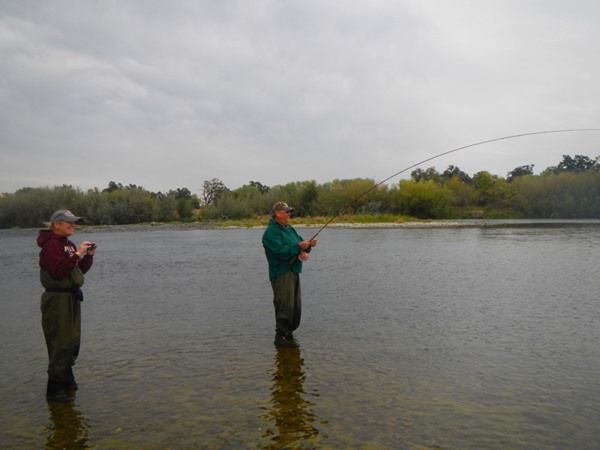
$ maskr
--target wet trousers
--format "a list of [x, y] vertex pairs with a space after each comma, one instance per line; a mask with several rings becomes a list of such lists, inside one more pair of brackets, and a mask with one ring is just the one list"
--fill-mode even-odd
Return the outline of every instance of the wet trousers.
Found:
[[45, 292], [42, 296], [41, 304], [42, 320], [42, 326], [45, 338], [49, 358], [48, 371], [48, 377], [49, 385], [58, 386], [67, 384], [72, 381], [72, 368], [79, 353], [81, 333], [81, 312], [80, 299], [71, 292]]
[[291, 337], [293, 332], [299, 327], [301, 318], [301, 292], [299, 274], [289, 271], [284, 274], [277, 277], [271, 280], [271, 284], [273, 292], [273, 302], [275, 310], [276, 326], [276, 334]]

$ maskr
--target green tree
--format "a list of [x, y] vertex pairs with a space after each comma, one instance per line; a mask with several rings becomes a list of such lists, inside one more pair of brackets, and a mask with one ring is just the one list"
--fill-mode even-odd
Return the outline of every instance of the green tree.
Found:
[[402, 180], [392, 192], [394, 197], [397, 210], [402, 214], [425, 219], [438, 219], [450, 216], [450, 206], [453, 201], [453, 196], [451, 191], [447, 188], [438, 184], [433, 180], [422, 181], [406, 180]]
[[371, 179], [364, 179], [359, 178], [355, 179], [336, 180], [322, 185], [318, 204], [315, 208], [319, 215], [334, 215], [341, 212], [350, 213], [355, 213], [360, 211], [364, 206], [370, 202], [377, 201], [379, 192], [384, 192], [385, 188], [378, 192], [375, 181]]
[[153, 200], [152, 205], [151, 220], [161, 222], [165, 221], [167, 222], [177, 220], [180, 218], [178, 210], [179, 205], [179, 201], [171, 190], [166, 194], [159, 192], [151, 197]]
[[457, 167], [453, 165], [449, 165], [447, 169], [443, 172], [441, 176], [442, 180], [446, 181], [446, 182], [456, 177], [463, 183], [470, 184], [473, 182], [472, 178], [466, 173], [461, 170]]
[[530, 165], [525, 165], [517, 167], [511, 171], [507, 173], [507, 180], [509, 183], [512, 182], [518, 177], [530, 175], [533, 175], [533, 169], [534, 165], [532, 164]]
[[264, 195], [260, 187], [255, 184], [247, 184], [233, 191], [233, 195], [232, 199], [237, 203], [236, 210], [245, 217], [249, 217], [255, 214], [258, 215], [262, 214], [265, 207]]
[[513, 206], [525, 217], [536, 218], [600, 218], [600, 172], [589, 171], [583, 173], [567, 172], [551, 175], [518, 178], [512, 184], [516, 189], [517, 195]]
[[152, 220], [153, 203], [152, 194], [141, 187], [131, 185], [127, 187], [115, 190], [111, 192], [107, 193], [109, 202], [112, 207], [111, 219], [113, 224], [131, 224], [135, 223], [148, 222]]
[[68, 185], [63, 185], [52, 188], [47, 187], [41, 188], [34, 188], [28, 187], [17, 190], [14, 194], [10, 194], [0, 198], [0, 227], [6, 228], [18, 226], [23, 227], [38, 227], [48, 220], [53, 212], [59, 209], [70, 209], [80, 215], [85, 211], [81, 205], [85, 205], [82, 192], [78, 189]]
[[433, 166], [424, 170], [419, 168], [416, 169], [411, 172], [411, 179], [416, 182], [421, 181], [435, 181], [436, 183], [440, 183], [442, 177], [436, 170]]
[[317, 185], [314, 180], [311, 181], [303, 181], [299, 187], [298, 198], [298, 204], [296, 212], [299, 217], [307, 216], [311, 215], [315, 211], [319, 195]]
[[250, 186], [255, 187], [258, 189], [261, 194], [264, 194], [268, 192], [270, 188], [271, 187], [262, 184], [262, 183], [254, 181], [250, 181], [249, 184]]
[[113, 181], [111, 181], [108, 183], [108, 187], [103, 190], [103, 192], [112, 192], [116, 190], [124, 188], [122, 187], [124, 186], [120, 183], [117, 183]]
[[488, 206], [494, 208], [504, 208], [509, 207], [515, 191], [507, 181], [486, 171], [482, 171], [475, 174], [474, 179], [475, 197], [480, 206]]
[[184, 219], [192, 217], [193, 213], [195, 207], [199, 206], [199, 203], [192, 194], [190, 190], [186, 188], [178, 188], [174, 191], [169, 191], [167, 196], [172, 196], [175, 200], [177, 214], [176, 219]]
[[563, 161], [561, 161], [557, 167], [557, 173], [566, 172], [573, 172], [577, 173], [589, 171], [595, 166], [596, 162], [587, 156], [581, 155], [576, 155], [572, 157], [568, 155], [563, 155]]
[[454, 201], [453, 200], [453, 205], [461, 207], [464, 207], [472, 204], [474, 197], [474, 189], [472, 185], [472, 179], [470, 183], [463, 180], [460, 175], [453, 175], [449, 180], [444, 183], [444, 186], [452, 192]]

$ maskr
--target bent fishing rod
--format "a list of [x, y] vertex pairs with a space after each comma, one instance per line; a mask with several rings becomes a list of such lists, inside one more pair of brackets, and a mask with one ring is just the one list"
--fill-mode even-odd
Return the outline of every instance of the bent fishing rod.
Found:
[[357, 203], [371, 192], [376, 189], [384, 183], [405, 172], [420, 165], [446, 155], [465, 149], [494, 142], [504, 140], [536, 135], [558, 133], [593, 131], [600, 131], [600, 128], [582, 128], [578, 129], [568, 129], [554, 130], [531, 132], [513, 135], [505, 136], [473, 143], [440, 153], [416, 163], [397, 172], [381, 181], [370, 188], [363, 193], [357, 198], [333, 216], [314, 234], [310, 240], [314, 240], [325, 228], [346, 211], [356, 205]]

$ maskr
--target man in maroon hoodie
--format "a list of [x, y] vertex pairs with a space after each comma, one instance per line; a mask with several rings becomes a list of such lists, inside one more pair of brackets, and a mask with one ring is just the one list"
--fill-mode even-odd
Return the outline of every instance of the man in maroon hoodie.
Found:
[[77, 389], [72, 369], [79, 352], [81, 328], [81, 315], [80, 302], [84, 300], [81, 288], [84, 282], [84, 274], [91, 268], [96, 248], [94, 243], [87, 241], [82, 242], [78, 247], [67, 238], [74, 234], [75, 223], [81, 219], [68, 210], [60, 210], [51, 215], [49, 229], [40, 230], [37, 239], [37, 245], [41, 248], [39, 260], [41, 285], [45, 288], [41, 301], [42, 322], [49, 358], [46, 398], [51, 402], [67, 402], [71, 401], [70, 392]]

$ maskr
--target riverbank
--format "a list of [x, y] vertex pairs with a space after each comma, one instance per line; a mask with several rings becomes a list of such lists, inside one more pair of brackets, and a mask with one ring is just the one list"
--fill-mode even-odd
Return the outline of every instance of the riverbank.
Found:
[[[351, 222], [330, 223], [327, 227], [334, 229], [366, 229], [441, 228], [478, 227], [527, 226], [534, 225], [538, 226], [575, 225], [600, 225], [600, 220], [596, 219], [462, 219], [460, 220], [440, 220], [418, 221], [388, 222], [361, 223]], [[201, 230], [246, 229], [265, 228], [267, 224], [256, 224], [234, 223], [230, 221], [225, 223], [219, 222], [171, 222], [165, 223], [157, 222], [141, 224], [87, 226], [81, 228], [88, 232], [101, 231], [149, 231], [154, 229], [159, 230]], [[300, 221], [295, 221], [292, 226], [299, 228], [321, 229], [325, 223], [304, 223]]]
[[[429, 228], [479, 228], [517, 226], [556, 226], [583, 225], [600, 226], [600, 219], [461, 219], [457, 220], [401, 221], [397, 222], [374, 222], [370, 223], [356, 222], [333, 222], [326, 226], [331, 229], [406, 229]], [[175, 230], [183, 231], [190, 230], [224, 230], [255, 229], [265, 228], [267, 223], [249, 223], [229, 221], [225, 222], [157, 222], [137, 224], [107, 225], [82, 225], [77, 228], [81, 232], [113, 232], [132, 231]], [[305, 223], [296, 219], [291, 223], [296, 228], [319, 229], [323, 227], [325, 223]], [[0, 230], [4, 234], [36, 233], [39, 228], [16, 228]]]
[[[212, 222], [188, 222], [184, 223], [174, 222], [165, 223], [159, 222], [143, 224], [112, 225], [92, 226], [83, 226], [81, 229], [88, 232], [99, 231], [149, 231], [154, 229], [159, 230], [201, 230], [246, 229], [265, 228], [267, 224], [232, 224], [231, 221], [226, 223]], [[444, 221], [410, 222], [388, 222], [366, 223], [353, 223], [349, 222], [337, 223], [332, 223], [326, 226], [329, 228], [358, 228], [362, 229], [415, 228], [421, 227], [425, 228], [438, 227], [461, 227], [488, 226], [489, 224], [484, 221]], [[310, 223], [296, 222], [291, 225], [297, 228], [307, 228], [318, 229], [324, 226], [325, 223]]]

